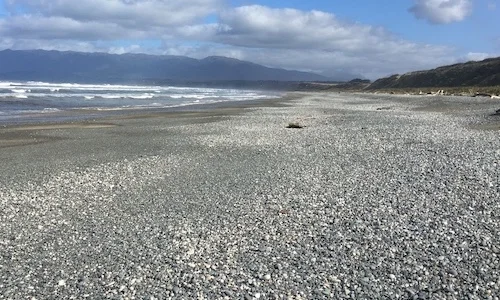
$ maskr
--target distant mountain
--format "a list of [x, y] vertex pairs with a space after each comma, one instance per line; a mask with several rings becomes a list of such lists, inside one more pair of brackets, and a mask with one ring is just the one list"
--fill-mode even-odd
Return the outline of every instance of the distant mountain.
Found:
[[55, 51], [33, 50], [2, 50], [0, 54], [0, 80], [23, 80], [69, 82], [112, 82], [177, 81], [202, 82], [211, 81], [328, 81], [327, 77], [312, 73], [271, 68], [245, 61], [224, 57], [212, 56], [201, 60], [180, 56], [163, 56], [140, 54], [125, 54], [119, 55], [102, 53], [63, 52]]
[[479, 86], [479, 87], [500, 85], [500, 57], [498, 58], [492, 58], [481, 61], [474, 61], [446, 66], [440, 67], [432, 70], [412, 72], [401, 75], [395, 75], [388, 77], [379, 79], [373, 82], [367, 89], [409, 88], [440, 87], [468, 87]]

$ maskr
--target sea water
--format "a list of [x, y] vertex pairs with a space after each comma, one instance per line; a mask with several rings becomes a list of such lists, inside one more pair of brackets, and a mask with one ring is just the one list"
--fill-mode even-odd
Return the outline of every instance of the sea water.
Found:
[[266, 91], [209, 88], [160, 86], [120, 85], [98, 84], [55, 83], [37, 82], [0, 82], [0, 124], [19, 123], [40, 120], [59, 120], [70, 119], [76, 116], [83, 118], [95, 115], [101, 112], [115, 112], [131, 110], [160, 109], [193, 105], [199, 105], [229, 101], [254, 100], [279, 97], [281, 93]]

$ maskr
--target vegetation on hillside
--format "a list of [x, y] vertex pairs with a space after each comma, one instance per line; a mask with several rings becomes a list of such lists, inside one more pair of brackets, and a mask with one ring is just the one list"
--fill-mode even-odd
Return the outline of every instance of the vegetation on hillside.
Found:
[[473, 61], [441, 67], [435, 69], [423, 71], [412, 72], [401, 75], [393, 75], [389, 77], [379, 79], [373, 82], [367, 89], [370, 90], [411, 88], [435, 88], [439, 87], [458, 88], [466, 90], [471, 87], [475, 88], [482, 87], [500, 86], [500, 57], [498, 58], [492, 58], [481, 61]]

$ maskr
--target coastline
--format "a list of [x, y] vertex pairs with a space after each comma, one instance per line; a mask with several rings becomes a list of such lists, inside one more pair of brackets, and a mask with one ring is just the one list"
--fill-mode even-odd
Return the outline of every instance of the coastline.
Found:
[[226, 102], [233, 102], [269, 99], [282, 97], [285, 93], [276, 91], [223, 89], [219, 88], [165, 86], [118, 85], [102, 84], [52, 83], [27, 81], [29, 82], [0, 82], [0, 125], [57, 122], [68, 122], [83, 121], [98, 118], [111, 117], [134, 114], [150, 114], [158, 112], [170, 112], [202, 109], [206, 107], [215, 107]]
[[[0, 157], [3, 167], [0, 180], [0, 244], [4, 249], [0, 258], [0, 294], [13, 298], [75, 297], [102, 298], [108, 297], [191, 298], [201, 295], [206, 298], [257, 298], [274, 299], [383, 298], [426, 297], [479, 298], [500, 293], [498, 200], [500, 196], [500, 143], [498, 136], [499, 117], [489, 115], [499, 108], [496, 101], [481, 99], [460, 99], [354, 94], [297, 93], [288, 98], [217, 106], [186, 111], [146, 112], [78, 122], [19, 125], [0, 128]], [[306, 126], [301, 129], [285, 129], [291, 121]]]

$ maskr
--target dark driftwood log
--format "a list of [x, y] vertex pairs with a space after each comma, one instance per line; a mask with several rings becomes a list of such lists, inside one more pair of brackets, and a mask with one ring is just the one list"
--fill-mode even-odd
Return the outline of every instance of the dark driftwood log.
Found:
[[285, 127], [287, 128], [289, 128], [300, 129], [302, 128], [305, 127], [297, 123], [290, 123]]

